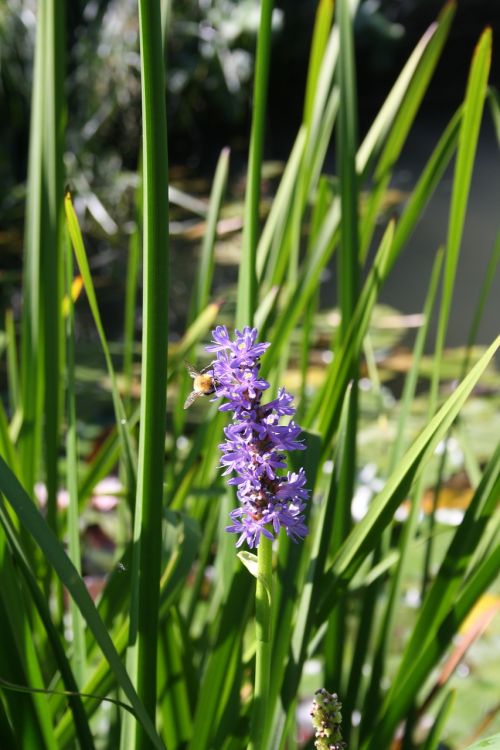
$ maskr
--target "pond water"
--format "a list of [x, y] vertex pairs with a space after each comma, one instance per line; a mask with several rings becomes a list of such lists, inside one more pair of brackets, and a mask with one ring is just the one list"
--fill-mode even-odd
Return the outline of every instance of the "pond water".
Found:
[[[483, 122], [476, 159], [457, 273], [453, 304], [449, 324], [447, 344], [453, 346], [465, 343], [496, 236], [500, 229], [500, 152], [495, 133], [487, 113]], [[399, 261], [393, 270], [381, 294], [381, 301], [407, 313], [420, 312], [427, 291], [432, 265], [437, 248], [446, 241], [454, 168], [453, 163], [443, 178]], [[426, 116], [418, 121], [408, 145], [399, 161], [393, 186], [403, 191], [410, 191], [448, 121], [441, 117]], [[488, 344], [498, 335], [500, 328], [500, 268], [498, 268], [484, 312], [477, 343]], [[435, 325], [430, 334], [430, 349], [433, 345]]]

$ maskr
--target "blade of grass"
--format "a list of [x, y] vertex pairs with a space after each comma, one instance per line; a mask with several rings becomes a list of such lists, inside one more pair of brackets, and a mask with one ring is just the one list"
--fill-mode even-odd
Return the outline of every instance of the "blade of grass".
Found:
[[472, 554], [482, 535], [485, 525], [495, 510], [498, 498], [494, 493], [494, 486], [498, 487], [500, 472], [500, 444], [486, 468], [486, 470], [465, 514], [463, 523], [459, 526], [453, 537], [437, 576], [420, 610], [419, 617], [406, 647], [400, 668], [400, 676], [409, 668], [421, 649], [434, 635], [443, 618], [443, 613], [454, 599], [461, 584]]
[[[281, 539], [276, 592], [276, 615], [273, 627], [273, 660], [271, 674], [270, 704], [272, 708], [266, 730], [266, 742], [263, 747], [270, 749], [278, 747], [286, 736], [292, 718], [290, 708], [296, 699], [295, 682], [289, 683], [291, 664], [300, 669], [301, 652], [311, 628], [311, 620], [314, 616], [326, 559], [330, 548], [339, 475], [332, 473], [325, 493], [325, 497], [316, 515], [308, 519], [310, 533], [305, 541], [299, 547]], [[304, 453], [304, 460], [312, 459], [314, 465], [305, 467], [311, 487], [316, 486], [321, 459], [321, 441], [319, 436], [307, 431], [306, 438], [308, 448]], [[339, 438], [333, 458], [335, 466], [340, 466], [343, 460], [352, 389], [349, 386], [342, 411]]]
[[192, 719], [185, 673], [183, 646], [182, 623], [173, 607], [171, 613], [161, 629], [159, 641], [159, 660], [158, 667], [160, 683], [164, 687], [158, 692], [161, 698], [160, 707], [165, 745], [173, 750], [180, 747], [191, 739]]
[[[177, 514], [177, 537], [175, 549], [168, 549], [169, 557], [161, 579], [161, 592], [160, 623], [166, 619], [172, 606], [178, 602], [181, 593], [186, 587], [186, 581], [198, 552], [198, 541], [189, 524]], [[128, 591], [128, 581], [127, 572], [116, 568], [110, 578], [99, 603], [99, 611], [108, 631], [113, 630], [113, 642], [118, 653], [122, 654], [126, 648], [128, 636], [128, 621], [122, 618], [124, 590]], [[104, 695], [111, 690], [115, 681], [106, 658], [101, 658], [83, 689], [83, 702], [89, 719], [98, 707], [96, 700], [86, 696]], [[56, 733], [60, 745], [65, 746], [70, 744], [74, 736], [74, 723], [71, 715], [67, 710], [57, 724]], [[126, 564], [131, 555], [130, 550], [123, 556]], [[94, 650], [89, 647], [89, 654], [93, 656]], [[88, 645], [92, 642], [88, 639]]]
[[24, 527], [36, 542], [77, 604], [88, 627], [92, 632], [125, 694], [153, 744], [159, 750], [164, 750], [163, 745], [155, 731], [154, 727], [142, 702], [138, 696], [115, 648], [111, 638], [99, 615], [84, 583], [60, 543], [34, 505], [32, 501], [4, 461], [0, 457], [0, 489]]
[[4, 531], [17, 566], [21, 573], [32, 601], [38, 613], [66, 688], [70, 693], [69, 698], [70, 710], [68, 714], [71, 718], [74, 731], [82, 748], [86, 750], [93, 750], [94, 746], [89, 726], [86, 720], [81, 699], [78, 693], [78, 688], [68, 661], [58, 633], [52, 621], [48, 603], [44, 594], [40, 589], [32, 571], [32, 567], [25, 555], [15, 531], [11, 520], [2, 501], [0, 505], [0, 522]]
[[136, 476], [136, 459], [133, 447], [125, 410], [118, 389], [117, 380], [101, 318], [87, 257], [77, 217], [72, 203], [71, 196], [67, 192], [64, 202], [68, 229], [80, 272], [84, 283], [90, 308], [92, 313], [103, 351], [111, 383], [113, 403], [117, 428], [120, 437], [127, 480], [127, 490], [131, 498], [135, 492]]
[[329, 36], [333, 18], [334, 4], [333, 0], [320, 0], [316, 12], [308, 69], [304, 107], [303, 122], [310, 124], [313, 116], [314, 103], [316, 96], [319, 76]]
[[488, 89], [488, 102], [490, 107], [490, 111], [495, 129], [497, 141], [500, 145], [500, 96], [498, 90], [491, 85]]
[[[432, 376], [430, 390], [430, 402], [436, 402], [439, 388], [441, 365], [453, 294], [472, 174], [480, 127], [487, 89], [487, 83], [491, 61], [491, 50], [492, 40], [491, 29], [485, 29], [476, 47], [469, 75], [464, 103], [453, 186], [448, 229], [447, 246], [440, 313], [438, 323]], [[423, 590], [428, 585], [433, 554], [433, 529], [438, 492], [434, 492], [434, 504], [429, 523], [429, 534], [423, 570]]]
[[500, 261], [500, 230], [497, 235], [484, 278], [480, 292], [478, 296], [478, 301], [474, 313], [467, 341], [466, 350], [462, 372], [466, 371], [469, 365], [472, 348], [477, 338], [479, 328], [483, 315], [485, 306], [494, 280], [497, 267]]
[[456, 691], [449, 691], [446, 695], [440, 707], [433, 725], [427, 736], [424, 744], [421, 750], [437, 750], [440, 743], [440, 739], [442, 735], [442, 731], [447, 721], [454, 704], [456, 695]]
[[[129, 644], [127, 661], [138, 695], [155, 725], [158, 621], [160, 589], [163, 491], [163, 467], [165, 456], [165, 429], [168, 329], [168, 269], [169, 247], [168, 218], [168, 166], [164, 68], [159, 3], [139, 0], [139, 26], [142, 75], [143, 169], [143, 297], [142, 382], [137, 490], [134, 519]], [[143, 724], [136, 724], [134, 738], [129, 747], [145, 749], [152, 747], [152, 737]], [[124, 726], [122, 742], [127, 733]]]
[[334, 576], [324, 588], [322, 597], [325, 602], [332, 593], [331, 585], [342, 585], [351, 578], [356, 568], [373, 547], [380, 532], [391, 520], [395, 511], [408, 492], [415, 479], [419, 476], [438, 443], [446, 433], [500, 345], [500, 335], [486, 351], [455, 391], [447, 400], [408, 450], [382, 490], [371, 503], [368, 512], [360, 523], [355, 526], [329, 567], [329, 572]]
[[[39, 687], [43, 687], [43, 679], [32, 636], [31, 624], [24, 605], [17, 575], [7, 547], [5, 535], [2, 529], [0, 535], [0, 568], [2, 572], [2, 588], [0, 602], [2, 649], [5, 655], [1, 665], [3, 677], [18, 683]], [[45, 704], [45, 698], [36, 694], [22, 696], [17, 706], [16, 696], [10, 696], [8, 703], [14, 718], [14, 711], [19, 713], [14, 722], [14, 728], [18, 734], [18, 747], [41, 746], [50, 750], [57, 750], [52, 727], [52, 714]]]
[[125, 385], [125, 412], [130, 413], [132, 394], [132, 387], [134, 352], [137, 296], [137, 288], [141, 255], [139, 216], [135, 218], [137, 223], [129, 240], [128, 249], [126, 284], [125, 294], [123, 361], [123, 374]]
[[245, 199], [244, 226], [242, 241], [242, 256], [238, 284], [236, 324], [240, 329], [247, 325], [252, 325], [257, 302], [256, 253], [259, 231], [259, 214], [261, 187], [261, 170], [264, 140], [265, 123], [272, 29], [273, 0], [262, 0], [260, 11], [260, 21], [257, 42], [253, 99], [253, 108], [246, 195]]
[[449, 316], [462, 237], [474, 161], [485, 98], [491, 59], [491, 30], [487, 29], [481, 37], [476, 48], [471, 66], [463, 108], [463, 115], [461, 123], [448, 229], [447, 247], [441, 308], [436, 339], [435, 361], [431, 390], [436, 392], [439, 385], [440, 365]]
[[59, 0], [48, 0], [41, 10], [45, 13], [44, 78], [43, 109], [44, 113], [42, 188], [43, 227], [40, 270], [43, 281], [43, 293], [41, 297], [44, 381], [44, 434], [45, 476], [47, 488], [47, 519], [52, 528], [56, 531], [57, 521], [58, 455], [59, 449], [61, 369], [62, 359], [60, 344], [62, 338], [63, 324], [60, 312], [62, 300], [61, 255], [61, 216], [63, 196], [64, 89], [64, 53], [65, 49], [64, 24], [64, 3]]
[[436, 27], [431, 27], [427, 33], [432, 36], [425, 49], [410, 82], [403, 101], [392, 127], [377, 165], [374, 176], [375, 184], [370, 194], [369, 201], [362, 215], [360, 246], [362, 264], [366, 259], [381, 203], [389, 183], [394, 165], [400, 154], [409, 131], [436, 66], [448, 35], [455, 10], [455, 2], [449, 2], [439, 16]]
[[[399, 599], [403, 575], [407, 565], [411, 541], [414, 537], [418, 519], [419, 505], [414, 496], [409, 516], [404, 526], [399, 546], [400, 552], [399, 561], [389, 584], [389, 593], [379, 629], [375, 647], [369, 684], [365, 696], [361, 734], [363, 738], [368, 734], [373, 724], [380, 701], [380, 690], [387, 662], [387, 654], [393, 631], [397, 603]], [[393, 473], [402, 457], [405, 443], [404, 434], [415, 393], [420, 363], [428, 333], [429, 325], [437, 294], [444, 254], [442, 250], [437, 253], [435, 259], [423, 312], [424, 322], [419, 331], [413, 348], [411, 368], [406, 378], [400, 402], [400, 409], [388, 472], [389, 476]]]
[[204, 750], [213, 746], [211, 740], [216, 728], [216, 718], [225, 707], [228, 696], [224, 694], [225, 688], [230, 684], [241, 657], [241, 649], [244, 627], [249, 615], [252, 602], [252, 594], [253, 580], [238, 562], [238, 567], [232, 580], [232, 584], [225, 600], [219, 610], [217, 634], [211, 646], [200, 686], [193, 723], [192, 740], [188, 746], [189, 750]]
[[21, 476], [19, 456], [10, 435], [8, 421], [3, 404], [0, 399], [0, 455], [2, 455], [6, 462], [17, 476]]
[[[341, 214], [339, 251], [338, 256], [337, 294], [341, 313], [341, 322], [339, 332], [339, 347], [348, 333], [355, 309], [359, 283], [358, 190], [358, 180], [355, 163], [357, 144], [357, 102], [353, 31], [348, 0], [338, 0], [336, 8], [340, 39], [338, 74], [340, 93], [339, 120], [337, 139], [337, 160], [339, 168]], [[351, 524], [351, 507], [356, 468], [356, 443], [358, 412], [358, 389], [357, 382], [360, 350], [357, 357], [353, 356], [350, 363], [349, 374], [352, 384], [347, 418], [343, 459], [338, 468], [338, 488], [332, 535], [332, 553], [337, 551], [348, 534]], [[325, 684], [333, 685], [343, 693], [342, 677], [344, 662], [347, 620], [347, 601], [344, 597], [333, 609], [330, 615], [324, 644], [325, 664]]]
[[340, 229], [340, 249], [338, 257], [339, 268], [338, 279], [338, 296], [341, 313], [340, 337], [345, 336], [354, 311], [359, 282], [358, 253], [358, 181], [356, 172], [355, 159], [357, 144], [357, 103], [353, 32], [348, 0], [337, 0], [337, 21], [340, 32], [340, 49], [338, 70], [340, 91], [339, 119], [337, 149], [337, 158], [339, 166], [341, 212]]
[[23, 419], [19, 439], [19, 448], [23, 482], [31, 493], [39, 467], [41, 439], [41, 400], [43, 388], [43, 379], [41, 370], [40, 341], [40, 308], [41, 262], [40, 257], [42, 229], [42, 175], [44, 120], [43, 97], [45, 56], [45, 13], [41, 12], [38, 20], [36, 36], [31, 108], [27, 198], [25, 216], [25, 239], [23, 269], [23, 300], [21, 354], [21, 398]]
[[[451, 606], [435, 635], [420, 652], [418, 661], [413, 664], [410, 671], [397, 684], [398, 690], [395, 698], [384, 702], [382, 717], [372, 733], [377, 742], [384, 746], [389, 742], [399, 722], [403, 717], [432, 669], [436, 665], [467, 615], [483, 593], [497, 576], [500, 565], [500, 544], [479, 565]], [[371, 737], [361, 746], [361, 750], [367, 750], [373, 746]]]
[[[66, 458], [66, 480], [69, 497], [68, 514], [68, 554], [77, 571], [81, 576], [81, 563], [78, 488], [78, 455], [75, 387], [75, 342], [74, 319], [74, 306], [71, 294], [71, 285], [73, 277], [73, 261], [72, 252], [68, 237], [66, 237], [66, 251], [65, 255], [66, 267], [66, 291], [68, 302], [68, 308], [66, 318], [66, 389], [67, 411]], [[84, 622], [76, 604], [72, 600], [71, 605], [71, 623], [73, 635], [73, 669], [77, 683], [81, 686], [85, 682], [86, 658], [84, 627]]]
[[20, 381], [16, 341], [14, 318], [12, 309], [7, 309], [5, 313], [5, 330], [7, 342], [6, 350], [7, 358], [7, 372], [9, 401], [12, 414], [16, 412], [20, 406]]
[[291, 197], [294, 190], [306, 140], [306, 130], [302, 127], [298, 133], [293, 147], [284, 170], [282, 178], [258, 243], [256, 258], [257, 276], [261, 283], [267, 274], [267, 270], [273, 245], [279, 241], [279, 233], [283, 234], [285, 223], [291, 204]]
[[216, 238], [217, 224], [219, 217], [222, 203], [226, 189], [228, 177], [230, 152], [229, 148], [224, 148], [221, 152], [216, 168], [210, 196], [206, 228], [202, 245], [200, 261], [198, 265], [196, 278], [191, 303], [191, 313], [189, 317], [189, 323], [193, 322], [195, 318], [199, 316], [209, 303], [214, 267], [214, 251]]
[[352, 374], [352, 361], [359, 356], [380, 287], [387, 275], [387, 263], [390, 255], [394, 232], [394, 225], [391, 221], [383, 236], [372, 266], [360, 295], [353, 315], [349, 323], [349, 327], [336, 355], [328, 369], [324, 387], [312, 402], [309, 410], [308, 419], [316, 418], [326, 446], [333, 436], [339, 411], [339, 405]]

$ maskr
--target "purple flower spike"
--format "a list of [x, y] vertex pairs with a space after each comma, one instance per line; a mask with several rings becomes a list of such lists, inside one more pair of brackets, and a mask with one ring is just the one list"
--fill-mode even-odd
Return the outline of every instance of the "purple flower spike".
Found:
[[285, 425], [279, 425], [280, 417], [294, 415], [293, 398], [283, 387], [279, 390], [277, 399], [261, 405], [262, 394], [270, 385], [259, 376], [260, 358], [270, 343], [256, 343], [258, 329], [246, 327], [241, 332], [237, 330], [232, 340], [225, 326], [218, 326], [212, 333], [213, 342], [205, 349], [217, 356], [212, 365], [215, 387], [215, 398], [223, 397], [226, 401], [219, 406], [220, 411], [231, 411], [233, 415], [232, 423], [224, 429], [226, 441], [219, 446], [222, 454], [221, 463], [224, 475], [236, 473], [227, 483], [236, 486], [240, 506], [230, 513], [232, 524], [225, 529], [238, 535], [237, 548], [245, 542], [252, 548], [258, 547], [262, 534], [273, 541], [282, 527], [293, 542], [302, 539], [307, 533], [303, 512], [310, 492], [305, 488], [306, 478], [303, 467], [296, 473], [281, 474], [286, 468], [285, 451], [305, 449], [298, 439], [302, 429], [292, 421]]

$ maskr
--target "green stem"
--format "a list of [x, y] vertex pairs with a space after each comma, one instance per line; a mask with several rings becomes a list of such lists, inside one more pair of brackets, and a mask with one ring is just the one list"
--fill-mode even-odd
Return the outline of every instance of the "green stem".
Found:
[[258, 551], [258, 575], [256, 587], [256, 662], [253, 712], [248, 750], [262, 750], [262, 743], [267, 715], [270, 674], [271, 620], [272, 588], [272, 541], [265, 536], [261, 536]]
[[241, 327], [252, 324], [257, 298], [256, 251], [259, 227], [260, 183], [265, 127], [266, 105], [268, 84], [272, 25], [273, 0], [262, 0], [257, 46], [253, 101], [253, 110], [244, 219], [242, 258], [239, 276], [236, 321], [237, 326]]
[[[160, 0], [139, 0], [140, 41], [142, 69], [143, 165], [143, 341], [141, 416], [137, 489], [134, 525], [134, 553], [132, 567], [132, 590], [130, 636], [131, 651], [130, 664], [137, 691], [153, 722], [156, 708], [156, 686], [157, 642], [161, 553], [166, 397], [168, 315], [168, 175], [164, 66], [161, 32]], [[134, 747], [145, 750], [153, 746], [142, 725], [136, 724]]]

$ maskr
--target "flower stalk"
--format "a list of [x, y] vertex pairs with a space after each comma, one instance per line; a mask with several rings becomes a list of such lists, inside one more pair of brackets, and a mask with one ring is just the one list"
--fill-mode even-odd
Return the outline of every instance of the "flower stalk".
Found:
[[249, 750], [257, 750], [262, 747], [262, 743], [267, 715], [270, 674], [270, 667], [272, 592], [272, 541], [263, 535], [258, 548], [258, 575], [256, 587], [256, 658], [253, 712], [250, 731]]
[[305, 488], [306, 478], [303, 468], [296, 473], [282, 473], [286, 468], [286, 451], [305, 448], [298, 439], [302, 429], [291, 420], [287, 425], [279, 424], [281, 417], [294, 415], [293, 398], [284, 388], [280, 389], [276, 399], [263, 404], [263, 395], [270, 385], [259, 376], [261, 355], [268, 349], [269, 343], [256, 343], [257, 329], [246, 327], [241, 331], [236, 330], [234, 340], [230, 339], [227, 329], [220, 325], [212, 333], [213, 343], [205, 348], [217, 357], [211, 366], [215, 398], [224, 397], [224, 402], [219, 407], [220, 411], [233, 413], [232, 423], [224, 429], [226, 441], [220, 445], [224, 475], [234, 473], [227, 483], [237, 487], [237, 495], [240, 505], [230, 513], [232, 523], [225, 530], [239, 534], [236, 547], [246, 542], [250, 548], [257, 548], [256, 621], [256, 655], [254, 700], [250, 734], [249, 750], [259, 750], [262, 746], [266, 723], [270, 675], [270, 667], [272, 592], [272, 544], [282, 528], [293, 541], [301, 540], [307, 533], [304, 517], [305, 504], [309, 493]]

